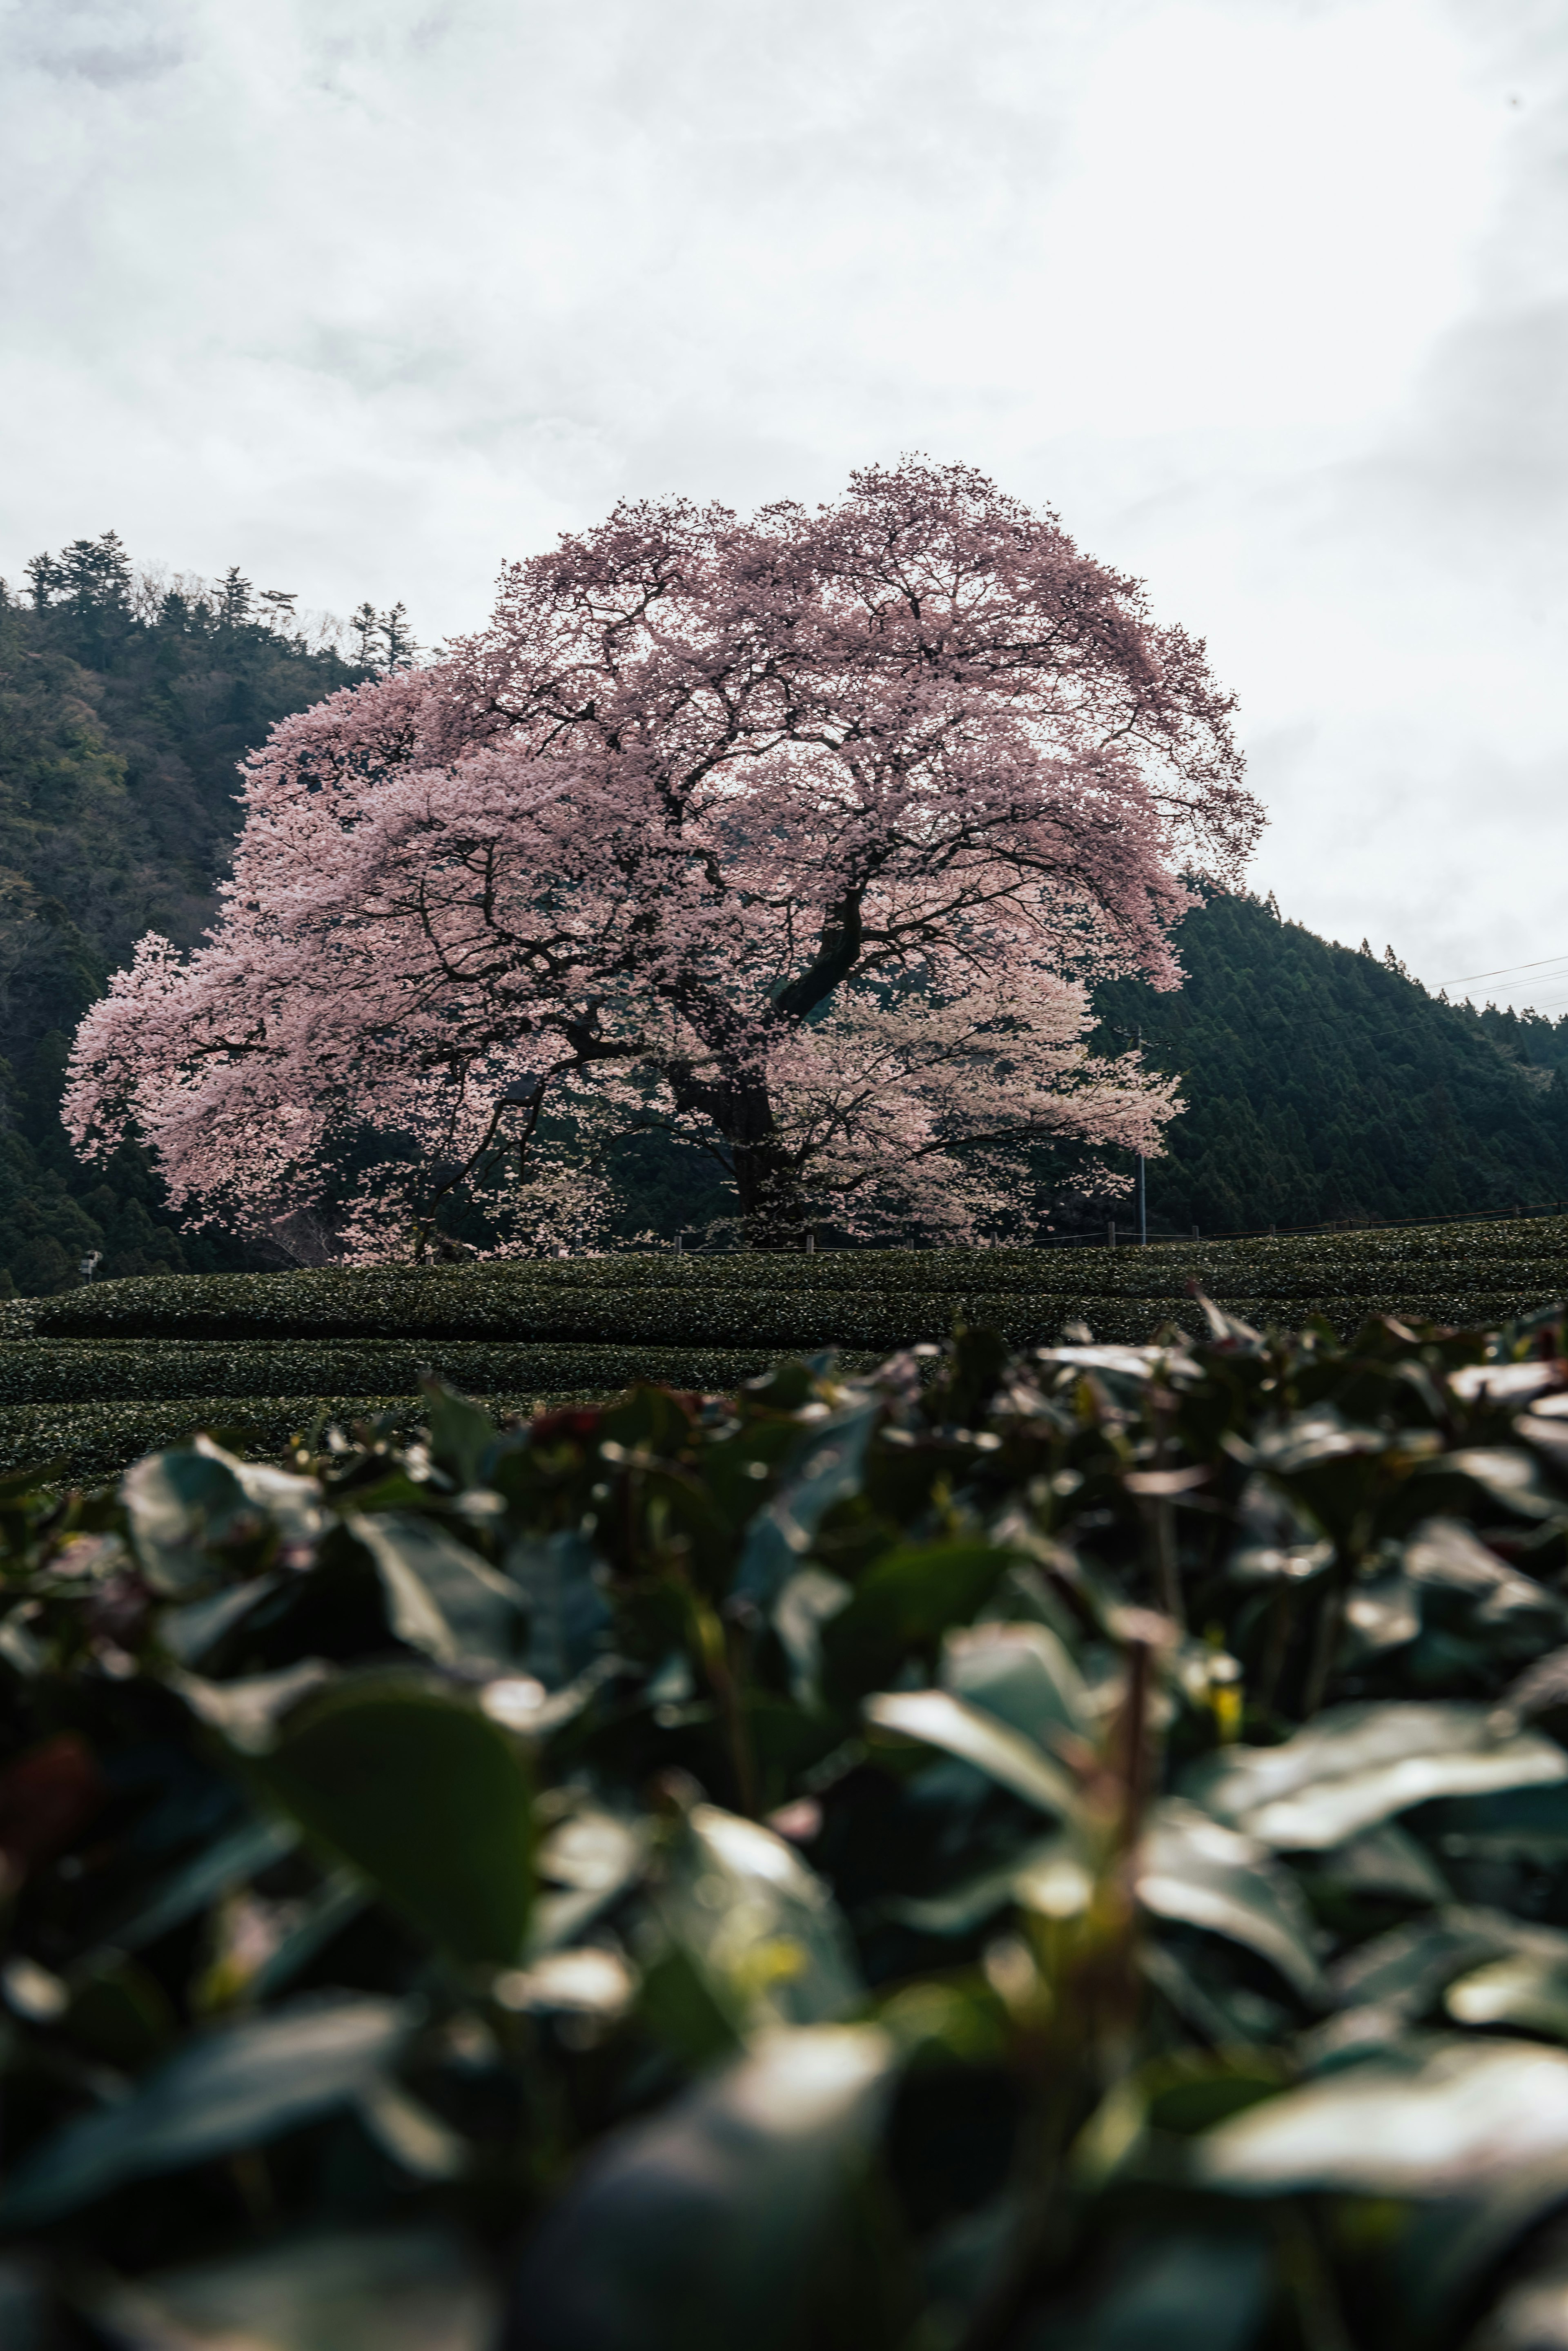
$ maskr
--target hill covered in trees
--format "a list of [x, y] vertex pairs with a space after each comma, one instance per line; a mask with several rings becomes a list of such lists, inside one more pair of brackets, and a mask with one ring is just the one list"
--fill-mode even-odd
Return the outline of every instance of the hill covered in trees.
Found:
[[149, 926], [189, 946], [210, 921], [236, 825], [236, 763], [278, 718], [412, 653], [401, 611], [379, 616], [365, 606], [347, 626], [301, 624], [287, 591], [256, 591], [235, 568], [215, 584], [137, 573], [111, 532], [31, 562], [26, 600], [0, 583], [0, 1291], [48, 1292], [74, 1281], [82, 1254], [100, 1250], [106, 1271], [204, 1270], [256, 1261], [211, 1237], [181, 1235], [161, 1207], [158, 1181], [140, 1153], [122, 1150], [107, 1170], [85, 1169], [72, 1155], [57, 1115], [64, 1058], [78, 1019]]
[[1110, 1031], [1141, 1032], [1151, 1061], [1181, 1075], [1188, 1110], [1170, 1129], [1168, 1155], [1148, 1168], [1150, 1228], [1207, 1229], [1496, 1209], [1568, 1197], [1568, 1019], [1453, 1004], [1429, 994], [1393, 956], [1332, 944], [1251, 895], [1208, 893], [1177, 935], [1187, 983], [1173, 996], [1128, 981], [1102, 990], [1100, 1004]]
[[[237, 823], [235, 764], [281, 716], [413, 656], [402, 613], [361, 607], [349, 624], [302, 622], [287, 590], [257, 590], [234, 568], [216, 584], [137, 573], [112, 533], [33, 559], [24, 593], [0, 590], [0, 1294], [47, 1294], [72, 1285], [82, 1255], [101, 1252], [100, 1274], [238, 1270], [261, 1261], [240, 1245], [178, 1230], [143, 1155], [125, 1148], [107, 1169], [86, 1169], [72, 1155], [57, 1114], [64, 1059], [76, 1022], [149, 926], [189, 946], [210, 920]], [[1125, 982], [1102, 991], [1108, 1041], [1141, 1029], [1151, 1060], [1181, 1074], [1188, 1109], [1148, 1176], [1151, 1228], [1177, 1231], [1494, 1208], [1568, 1196], [1568, 1021], [1450, 1005], [1430, 996], [1391, 958], [1333, 946], [1249, 895], [1210, 894], [1183, 925], [1179, 942], [1188, 984], [1174, 997]], [[672, 1233], [717, 1207], [705, 1165], [648, 1142], [636, 1221]], [[1054, 1192], [1058, 1223], [1100, 1213], [1061, 1167], [1043, 1172], [1042, 1212]]]

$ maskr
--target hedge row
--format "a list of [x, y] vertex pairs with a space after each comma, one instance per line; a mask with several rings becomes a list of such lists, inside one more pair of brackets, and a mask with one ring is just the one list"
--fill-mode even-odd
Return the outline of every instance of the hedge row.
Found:
[[956, 1308], [1030, 1339], [1052, 1335], [1063, 1316], [1118, 1300], [1180, 1306], [1193, 1282], [1219, 1298], [1289, 1307], [1293, 1321], [1327, 1301], [1397, 1299], [1413, 1314], [1415, 1297], [1441, 1299], [1478, 1314], [1482, 1299], [1543, 1301], [1568, 1291], [1568, 1218], [1418, 1231], [1153, 1246], [1146, 1249], [888, 1251], [527, 1260], [467, 1268], [337, 1270], [261, 1276], [146, 1277], [84, 1288], [11, 1310], [0, 1330], [59, 1337], [168, 1336], [227, 1339], [298, 1336], [541, 1339], [791, 1346], [831, 1336], [872, 1348], [947, 1333]]
[[[478, 1350], [488, 1358], [549, 1344], [578, 1347], [783, 1352], [841, 1346], [882, 1353], [924, 1340], [947, 1339], [956, 1320], [998, 1328], [1016, 1348], [1051, 1344], [1066, 1322], [1088, 1322], [1101, 1336], [1145, 1340], [1158, 1322], [1178, 1322], [1194, 1332], [1200, 1324], [1192, 1297], [1094, 1298], [1082, 1293], [905, 1293], [883, 1296], [852, 1290], [841, 1298], [782, 1298], [779, 1295], [577, 1295], [570, 1301], [517, 1301], [505, 1322], [514, 1350]], [[1282, 1297], [1255, 1290], [1218, 1290], [1221, 1304], [1252, 1323], [1299, 1323], [1318, 1313], [1344, 1336], [1371, 1313], [1442, 1323], [1503, 1322], [1563, 1294], [1567, 1281], [1483, 1289], [1457, 1282], [1440, 1289], [1361, 1289]], [[396, 1360], [408, 1364], [454, 1353], [453, 1332], [371, 1306], [357, 1327], [345, 1314], [305, 1329], [311, 1339], [402, 1340]], [[195, 1306], [178, 1336], [184, 1355], [194, 1340], [281, 1340], [277, 1327], [245, 1328], [246, 1316], [222, 1320]], [[162, 1316], [145, 1338], [158, 1341]]]
[[[813, 1296], [714, 1290], [506, 1295], [498, 1286], [470, 1294], [476, 1312], [460, 1323], [449, 1307], [422, 1312], [414, 1301], [400, 1304], [373, 1290], [332, 1301], [304, 1300], [292, 1332], [238, 1301], [225, 1313], [199, 1298], [171, 1302], [128, 1300], [98, 1335], [181, 1341], [278, 1342], [290, 1335], [315, 1340], [402, 1341], [403, 1360], [442, 1353], [486, 1331], [517, 1347], [556, 1344], [789, 1352], [831, 1345], [879, 1353], [948, 1337], [956, 1320], [996, 1328], [1017, 1346], [1053, 1343], [1066, 1321], [1084, 1319], [1102, 1335], [1143, 1339], [1164, 1319], [1197, 1328], [1193, 1299], [1175, 1290], [1114, 1298], [1077, 1291], [868, 1292]], [[1433, 1283], [1280, 1291], [1217, 1284], [1213, 1294], [1246, 1321], [1284, 1324], [1320, 1313], [1343, 1333], [1374, 1311], [1453, 1324], [1501, 1321], [1564, 1294], [1568, 1280], [1563, 1280]], [[40, 1318], [40, 1337], [60, 1335], [62, 1317]]]
[[[184, 1443], [196, 1429], [224, 1430], [242, 1456], [275, 1457], [318, 1423], [332, 1421], [348, 1429], [361, 1422], [383, 1422], [389, 1431], [407, 1439], [429, 1416], [423, 1397], [401, 1395], [209, 1395], [141, 1402], [35, 1404], [0, 1407], [0, 1474], [45, 1468], [73, 1482], [116, 1474], [146, 1451]], [[492, 1395], [483, 1400], [498, 1420], [528, 1417], [541, 1402], [536, 1395]], [[607, 1392], [603, 1387], [551, 1397], [553, 1402], [597, 1401]]]
[[580, 1388], [611, 1393], [636, 1378], [701, 1392], [719, 1392], [766, 1369], [773, 1358], [763, 1349], [510, 1346], [479, 1342], [438, 1342], [431, 1345], [373, 1340], [350, 1344], [307, 1341], [215, 1342], [119, 1340], [0, 1343], [0, 1405], [38, 1403], [143, 1401], [193, 1396], [414, 1395], [423, 1373], [436, 1372], [467, 1393], [549, 1395]]

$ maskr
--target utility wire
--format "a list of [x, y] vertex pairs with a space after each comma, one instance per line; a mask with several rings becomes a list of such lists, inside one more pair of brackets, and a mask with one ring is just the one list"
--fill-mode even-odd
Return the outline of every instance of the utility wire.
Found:
[[1439, 985], [1454, 986], [1494, 977], [1502, 977], [1524, 971], [1542, 968], [1549, 965], [1568, 962], [1568, 954], [1562, 954], [1514, 967], [1500, 967], [1495, 970], [1460, 977], [1458, 980]]

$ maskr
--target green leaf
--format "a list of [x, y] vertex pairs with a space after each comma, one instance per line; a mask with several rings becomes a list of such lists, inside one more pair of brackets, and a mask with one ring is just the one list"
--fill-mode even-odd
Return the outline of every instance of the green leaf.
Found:
[[788, 1466], [783, 1488], [752, 1520], [735, 1573], [733, 1590], [768, 1611], [808, 1550], [830, 1508], [860, 1491], [866, 1446], [884, 1406], [879, 1395], [869, 1402], [860, 1400], [810, 1426]]
[[1158, 1917], [1215, 1932], [1260, 1952], [1305, 1997], [1322, 1997], [1324, 1986], [1312, 1948], [1313, 1920], [1299, 1887], [1262, 1844], [1222, 1825], [1193, 1805], [1171, 1799], [1158, 1807], [1137, 1855], [1137, 1895], [1143, 1907]]
[[427, 1374], [419, 1380], [426, 1403], [431, 1457], [437, 1468], [452, 1478], [460, 1489], [478, 1486], [488, 1456], [497, 1442], [497, 1432], [487, 1412], [438, 1377]]
[[1418, 2019], [1437, 2005], [1448, 1982], [1511, 1949], [1514, 1929], [1506, 1914], [1454, 1907], [1407, 1923], [1354, 1947], [1336, 1962], [1330, 1973], [1334, 1998], [1342, 2008], [1376, 2009], [1392, 2023]]
[[814, 1708], [821, 1705], [822, 1629], [847, 1608], [853, 1596], [852, 1586], [818, 1568], [806, 1567], [792, 1574], [781, 1588], [773, 1610], [773, 1626], [789, 1664], [791, 1694], [797, 1705]]
[[22, 2159], [0, 2199], [0, 2230], [29, 2230], [104, 2195], [129, 2179], [173, 2170], [265, 2142], [357, 2096], [394, 2057], [411, 2026], [402, 2004], [384, 2000], [328, 1996], [198, 2036], [156, 2069], [125, 2100], [73, 2122]]
[[1423, 1627], [1418, 1589], [1410, 1577], [1397, 1572], [1361, 1583], [1354, 1590], [1344, 1607], [1346, 1639], [1341, 1657], [1342, 1666], [1358, 1666], [1369, 1657], [1378, 1656], [1417, 1639]]
[[367, 1876], [388, 1903], [460, 1959], [505, 1966], [515, 1962], [522, 1947], [532, 1896], [531, 1798], [528, 1776], [515, 1742], [474, 1706], [409, 1682], [381, 1679], [340, 1684], [291, 1719], [274, 1751], [256, 1767], [271, 1792], [314, 1839]]
[[195, 1853], [192, 1858], [142, 1889], [126, 1907], [113, 1914], [102, 1930], [105, 1945], [116, 1950], [130, 1951], [144, 1948], [234, 1888], [244, 1884], [292, 1851], [298, 1840], [294, 1824], [274, 1819], [249, 1820]]
[[226, 1589], [204, 1598], [162, 1611], [158, 1623], [158, 1638], [162, 1648], [186, 1667], [195, 1667], [211, 1650], [261, 1602], [284, 1587], [284, 1577], [271, 1573]]
[[576, 1938], [640, 1876], [646, 1865], [650, 1841], [645, 1823], [613, 1814], [584, 1798], [541, 1842], [536, 1857], [539, 1877], [557, 1891], [541, 1892], [535, 1904], [527, 1940], [527, 1957], [531, 1959]]
[[1078, 1916], [1092, 1896], [1092, 1886], [1073, 1838], [1058, 1834], [935, 1895], [922, 1897], [890, 1897], [883, 1906], [887, 1915], [925, 1933], [943, 1936], [966, 1934], [1006, 1905], [1015, 1904], [1047, 1917]]
[[949, 1627], [968, 1623], [1013, 1562], [1013, 1553], [984, 1540], [956, 1540], [900, 1546], [873, 1561], [857, 1582], [849, 1605], [834, 1620], [825, 1637], [830, 1685], [856, 1695], [894, 1675], [910, 1650], [929, 1650]]
[[496, 2293], [472, 2249], [446, 2232], [405, 2224], [395, 2229], [317, 2233], [135, 2280], [134, 2287], [94, 2282], [87, 2310], [116, 2341], [147, 2351], [477, 2351], [494, 2338]]
[[966, 1702], [981, 1708], [1043, 1748], [1058, 1731], [1086, 1735], [1092, 1726], [1084, 1681], [1061, 1637], [1040, 1623], [987, 1624], [946, 1635], [940, 1671], [943, 1687]]
[[222, 1731], [233, 1746], [247, 1753], [262, 1753], [273, 1743], [279, 1721], [295, 1707], [334, 1677], [335, 1669], [320, 1658], [307, 1658], [271, 1673], [221, 1681], [183, 1673], [171, 1674], [171, 1683], [199, 1719]]
[[136, 1552], [148, 1583], [161, 1593], [178, 1594], [209, 1583], [214, 1571], [214, 1551], [237, 1531], [254, 1530], [258, 1516], [225, 1456], [179, 1447], [146, 1458], [127, 1472], [120, 1487]]
[[1269, 1845], [1286, 1849], [1322, 1849], [1338, 1844], [1385, 1818], [1432, 1799], [1568, 1780], [1568, 1753], [1542, 1735], [1510, 1728], [1510, 1719], [1479, 1704], [1389, 1701], [1345, 1704], [1327, 1709], [1278, 1748], [1228, 1747], [1188, 1768], [1181, 1792], [1202, 1808]]
[[1250, 2235], [1185, 2232], [1151, 2240], [1141, 2236], [1121, 2245], [1113, 2273], [1097, 2294], [1076, 2300], [1071, 2313], [1029, 2333], [1029, 2351], [1249, 2351], [1257, 2343], [1271, 2290], [1267, 2243]]
[[1034, 1744], [991, 1714], [941, 1689], [883, 1693], [865, 1701], [866, 1719], [879, 1728], [940, 1749], [972, 1764], [1026, 1802], [1052, 1815], [1071, 1819], [1078, 1811], [1078, 1797], [1070, 1775]]
[[1430, 1905], [1446, 1903], [1451, 1895], [1449, 1886], [1423, 1844], [1391, 1819], [1368, 1829], [1324, 1854], [1322, 1867], [1324, 1879], [1354, 1894], [1388, 1895], [1406, 1901]]
[[137, 1554], [148, 1581], [160, 1592], [176, 1595], [209, 1582], [225, 1552], [273, 1532], [287, 1544], [313, 1542], [326, 1522], [317, 1482], [269, 1466], [242, 1462], [203, 1434], [189, 1445], [143, 1458], [127, 1472], [120, 1488]]
[[780, 1836], [756, 1823], [704, 1803], [692, 1808], [685, 1834], [672, 1856], [662, 1915], [674, 1939], [698, 1959], [727, 2009], [751, 2031], [772, 2025], [802, 2025], [833, 2021], [859, 2003], [863, 1992], [851, 1938], [827, 1886]]
[[1376, 2057], [1259, 2105], [1195, 2143], [1197, 2174], [1207, 2184], [1241, 2195], [1262, 2196], [1324, 2189], [1384, 2197], [1458, 2195], [1496, 2173], [1568, 2153], [1568, 2053], [1524, 2042], [1450, 2042], [1403, 2063]]
[[376, 1517], [352, 1515], [344, 1520], [350, 1532], [371, 1554], [382, 1582], [391, 1624], [399, 1639], [444, 1664], [464, 1663], [496, 1667], [516, 1662], [521, 1630], [522, 1599], [516, 1586], [434, 1522], [412, 1514], [392, 1512]]
[[592, 1667], [610, 1613], [594, 1575], [600, 1562], [591, 1544], [575, 1527], [543, 1534], [520, 1536], [507, 1550], [505, 1565], [528, 1618], [526, 1669], [549, 1691], [560, 1690]]
[[1505, 2025], [1527, 2032], [1546, 2034], [1559, 2040], [1568, 2040], [1568, 1948], [1551, 1953], [1529, 1949], [1500, 1958], [1449, 1982], [1444, 1996], [1445, 2007], [1457, 2022], [1469, 2026]]
[[515, 2287], [507, 2344], [535, 2351], [796, 2351], [827, 2318], [818, 2296], [843, 2290], [842, 2263], [856, 2241], [857, 2187], [873, 2152], [897, 2054], [893, 2037], [873, 2027], [825, 2027], [776, 2032], [716, 2078], [702, 2084], [653, 2119], [622, 2132], [593, 2157], [527, 2246]]
[[1461, 1508], [1465, 1506], [1464, 1484], [1479, 1489], [1489, 1501], [1524, 1518], [1547, 1518], [1562, 1510], [1562, 1502], [1542, 1478], [1539, 1466], [1530, 1453], [1516, 1447], [1476, 1447], [1437, 1456], [1421, 1465], [1406, 1483], [1407, 1507], [1426, 1512], [1434, 1507], [1426, 1496], [1428, 1486], [1459, 1488], [1456, 1499]]
[[1568, 1612], [1562, 1596], [1505, 1563], [1465, 1526], [1450, 1519], [1437, 1518], [1424, 1522], [1408, 1540], [1405, 1552], [1406, 1573], [1420, 1587], [1459, 1594], [1471, 1604], [1475, 1624], [1503, 1626], [1524, 1633], [1543, 1646], [1560, 1636]]

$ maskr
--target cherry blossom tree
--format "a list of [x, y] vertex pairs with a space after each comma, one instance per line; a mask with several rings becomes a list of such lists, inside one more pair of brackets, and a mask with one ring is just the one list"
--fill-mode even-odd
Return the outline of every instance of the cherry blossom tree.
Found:
[[134, 1124], [157, 1154], [177, 1205], [257, 1228], [352, 1179], [346, 1233], [358, 1256], [424, 1249], [476, 1193], [504, 1249], [586, 1237], [612, 1200], [616, 1139], [653, 1123], [715, 1155], [754, 1245], [798, 1245], [808, 1217], [865, 1234], [904, 1224], [956, 1238], [1002, 1231], [1017, 1207], [1019, 1155], [1045, 1137], [1154, 1153], [1176, 1098], [1131, 1057], [1090, 1052], [1090, 985], [1130, 971], [1177, 985], [1168, 930], [1191, 902], [1183, 872], [1235, 878], [1261, 824], [1201, 642], [1151, 620], [1139, 585], [1081, 555], [1052, 513], [1032, 511], [968, 468], [910, 462], [859, 472], [837, 504], [769, 506], [749, 519], [678, 501], [622, 505], [601, 528], [505, 569], [492, 622], [424, 668], [398, 670], [283, 722], [246, 765], [243, 831], [219, 921], [188, 962], [152, 935], [78, 1030], [65, 1115], [79, 1149], [103, 1151]]

